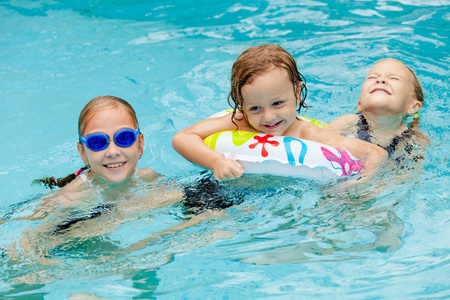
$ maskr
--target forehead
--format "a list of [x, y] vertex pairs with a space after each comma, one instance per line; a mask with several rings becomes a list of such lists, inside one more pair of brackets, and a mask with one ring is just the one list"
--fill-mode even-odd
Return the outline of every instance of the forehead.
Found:
[[411, 72], [409, 70], [402, 62], [392, 59], [387, 59], [377, 63], [370, 71], [369, 73], [379, 73], [384, 72], [401, 75], [408, 76], [412, 76]]
[[241, 89], [242, 95], [246, 102], [252, 96], [255, 96], [251, 98], [258, 98], [264, 95], [275, 94], [279, 94], [289, 92], [293, 89], [288, 72], [282, 68], [272, 68], [261, 74], [255, 76], [252, 81], [244, 85]]
[[117, 127], [134, 127], [136, 122], [127, 110], [119, 106], [117, 107], [108, 108], [92, 112], [88, 117], [85, 124], [84, 131], [96, 131], [100, 130], [107, 131], [108, 128], [112, 127], [116, 128]]

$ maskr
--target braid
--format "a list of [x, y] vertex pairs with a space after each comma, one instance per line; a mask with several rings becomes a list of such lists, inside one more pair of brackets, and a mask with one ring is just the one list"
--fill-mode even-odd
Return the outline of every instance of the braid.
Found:
[[60, 188], [65, 186], [75, 179], [81, 172], [89, 168], [88, 166], [85, 166], [78, 171], [67, 176], [62, 178], [56, 178], [52, 176], [51, 177], [47, 177], [40, 179], [36, 179], [32, 182], [35, 183], [39, 183], [43, 185], [48, 188], [52, 189], [56, 187]]

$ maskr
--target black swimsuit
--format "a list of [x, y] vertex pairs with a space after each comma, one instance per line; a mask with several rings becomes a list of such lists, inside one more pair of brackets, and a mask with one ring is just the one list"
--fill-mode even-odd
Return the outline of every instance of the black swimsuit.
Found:
[[[366, 119], [362, 114], [358, 114], [359, 116], [359, 120], [357, 126], [358, 126], [356, 138], [365, 141], [372, 143], [372, 131]], [[413, 133], [409, 128], [403, 132], [400, 136], [394, 137], [390, 144], [384, 147], [379, 145], [379, 146], [387, 151], [390, 157], [395, 151], [397, 146], [401, 141], [408, 140], [413, 136]], [[411, 154], [412, 149], [414, 148], [414, 144], [412, 143], [407, 143], [406, 150], [408, 154]]]
[[57, 235], [62, 234], [68, 229], [75, 224], [81, 221], [83, 221], [95, 218], [110, 210], [116, 206], [117, 205], [111, 204], [98, 204], [89, 211], [84, 213], [82, 213], [78, 212], [73, 214], [66, 220], [57, 225], [53, 232], [50, 234]]

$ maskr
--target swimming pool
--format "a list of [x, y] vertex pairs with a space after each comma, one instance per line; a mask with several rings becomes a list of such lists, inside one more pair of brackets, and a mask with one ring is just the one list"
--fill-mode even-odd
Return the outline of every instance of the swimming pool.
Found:
[[[91, 295], [111, 299], [282, 298], [366, 299], [389, 298], [421, 299], [426, 298], [444, 299], [450, 297], [449, 284], [449, 139], [448, 130], [450, 6], [450, 1], [305, 1], [300, 5], [293, 1], [161, 1], [120, 3], [116, 1], [29, 1], [0, 1], [0, 101], [2, 134], [0, 222], [1, 238], [0, 294], [4, 297], [58, 299]], [[364, 77], [374, 62], [387, 56], [399, 58], [416, 71], [425, 91], [426, 104], [420, 113], [420, 128], [432, 137], [423, 171], [403, 180], [388, 174], [380, 189], [360, 188], [358, 192], [331, 197], [323, 196], [322, 187], [313, 182], [266, 176], [250, 176], [228, 183], [229, 189], [246, 187], [245, 202], [224, 211], [207, 213], [202, 219], [172, 231], [167, 229], [190, 222], [179, 205], [136, 211], [131, 204], [122, 212], [111, 212], [83, 223], [83, 227], [66, 235], [50, 235], [39, 230], [43, 224], [54, 221], [61, 216], [51, 214], [39, 222], [23, 219], [40, 205], [48, 190], [31, 182], [46, 175], [64, 176], [83, 165], [76, 149], [78, 114], [87, 101], [98, 95], [116, 95], [129, 101], [136, 109], [147, 144], [139, 166], [152, 168], [174, 181], [191, 182], [201, 177], [201, 170], [181, 158], [171, 147], [171, 137], [179, 130], [225, 108], [232, 63], [242, 51], [252, 45], [277, 42], [295, 57], [308, 85], [308, 115], [326, 121], [354, 111]], [[152, 191], [147, 185], [129, 196], [138, 199]]]

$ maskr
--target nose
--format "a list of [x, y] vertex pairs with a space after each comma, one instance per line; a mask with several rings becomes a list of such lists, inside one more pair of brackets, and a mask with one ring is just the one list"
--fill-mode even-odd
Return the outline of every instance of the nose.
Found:
[[120, 155], [121, 153], [121, 147], [117, 146], [114, 141], [111, 141], [108, 146], [105, 150], [105, 155], [109, 157], [115, 157]]
[[275, 119], [276, 118], [276, 114], [270, 109], [266, 109], [264, 112], [264, 116], [263, 117], [264, 121], [271, 121]]
[[379, 83], [386, 84], [386, 80], [382, 77], [380, 77], [377, 79], [377, 83]]

